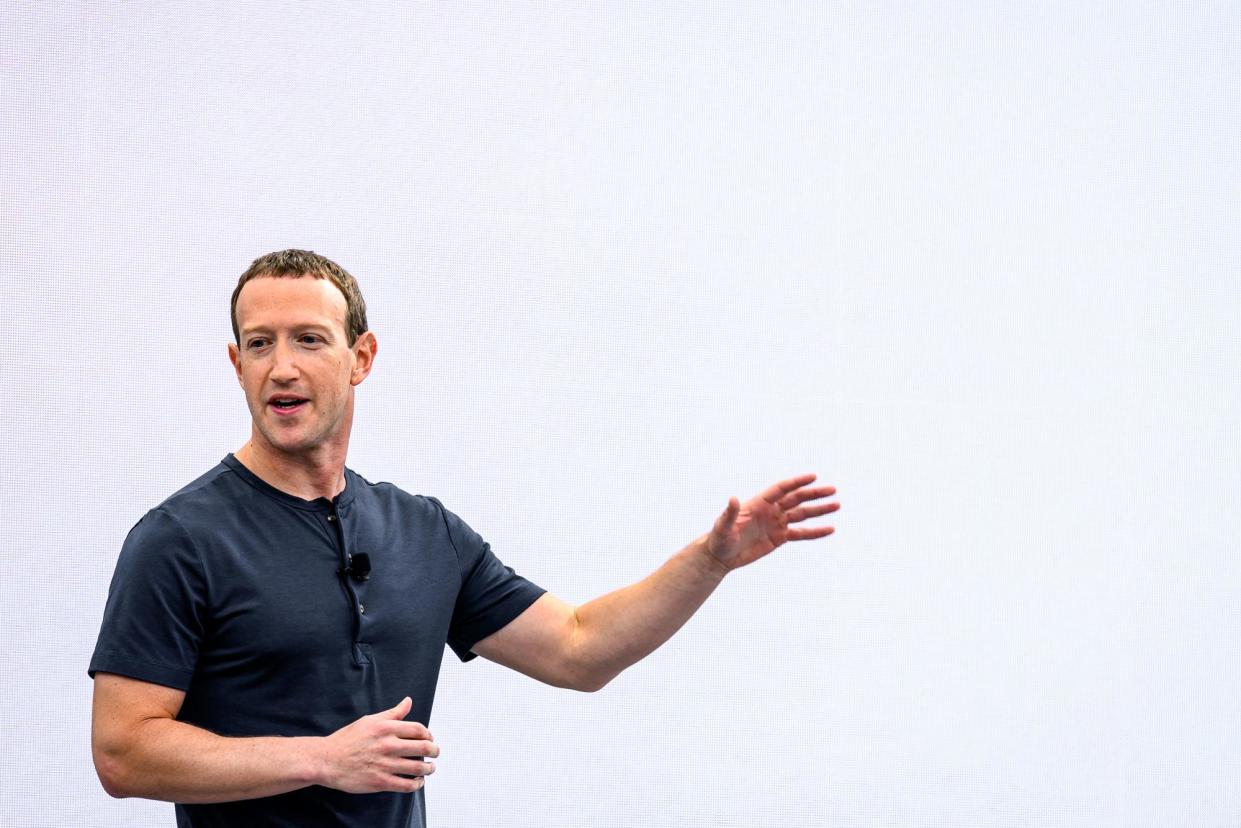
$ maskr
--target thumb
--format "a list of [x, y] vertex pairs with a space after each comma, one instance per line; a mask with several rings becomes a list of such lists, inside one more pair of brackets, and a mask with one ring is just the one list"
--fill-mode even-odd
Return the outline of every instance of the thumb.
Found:
[[402, 719], [409, 713], [412, 706], [412, 700], [406, 695], [397, 705], [383, 713], [383, 717], [397, 720]]
[[716, 521], [716, 530], [723, 533], [735, 520], [739, 512], [740, 505], [738, 500], [735, 496], [730, 498], [725, 510]]

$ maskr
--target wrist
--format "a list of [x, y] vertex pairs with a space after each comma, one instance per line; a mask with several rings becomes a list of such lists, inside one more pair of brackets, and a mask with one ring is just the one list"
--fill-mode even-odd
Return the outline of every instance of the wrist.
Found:
[[309, 785], [317, 785], [331, 787], [330, 782], [328, 751], [328, 742], [326, 737], [295, 737], [293, 740], [296, 760], [292, 765], [296, 781]]
[[703, 535], [690, 545], [691, 556], [705, 576], [721, 580], [732, 570], [709, 551], [709, 535]]

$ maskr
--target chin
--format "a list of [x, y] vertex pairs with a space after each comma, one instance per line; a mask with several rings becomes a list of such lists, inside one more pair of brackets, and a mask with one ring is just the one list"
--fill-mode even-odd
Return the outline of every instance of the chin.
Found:
[[303, 453], [314, 448], [318, 445], [318, 440], [300, 435], [282, 435], [278, 433], [264, 432], [263, 436], [268, 444], [275, 450], [282, 453], [291, 454]]

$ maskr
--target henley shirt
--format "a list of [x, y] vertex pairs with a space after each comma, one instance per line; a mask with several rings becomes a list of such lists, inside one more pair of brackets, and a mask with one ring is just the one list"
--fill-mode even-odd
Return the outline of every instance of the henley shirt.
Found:
[[[344, 490], [334, 499], [305, 500], [271, 487], [229, 454], [221, 463], [147, 513], [129, 532], [118, 559], [89, 673], [114, 673], [182, 690], [186, 694], [177, 719], [225, 736], [325, 736], [362, 716], [394, 707], [405, 695], [414, 701], [407, 720], [429, 724], [445, 642], [463, 662], [475, 658], [471, 646], [507, 625], [546, 592], [501, 563], [483, 539], [434, 497], [411, 495], [388, 483], [371, 483], [346, 467]], [[200, 828], [220, 826], [356, 826], [370, 828], [418, 828], [425, 825], [425, 792], [351, 794], [318, 785], [275, 796], [217, 804], [176, 804], [177, 826]], [[371, 573], [364, 581], [343, 571], [353, 555], [369, 555]]]

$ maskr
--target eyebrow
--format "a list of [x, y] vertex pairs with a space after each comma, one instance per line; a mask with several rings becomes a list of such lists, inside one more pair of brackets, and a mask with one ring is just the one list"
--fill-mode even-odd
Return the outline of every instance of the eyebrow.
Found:
[[[321, 323], [298, 323], [288, 326], [287, 329], [294, 330], [319, 332], [331, 336], [333, 333], [331, 326], [326, 326]], [[244, 328], [241, 331], [242, 336], [247, 336], [260, 333], [265, 334], [272, 333], [277, 329], [263, 325], [258, 325]]]

